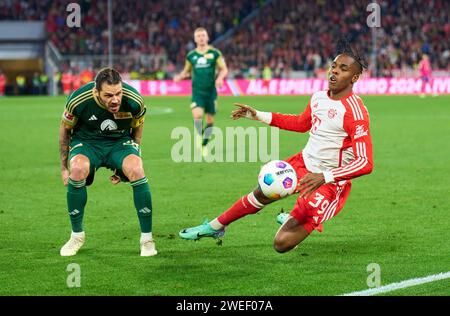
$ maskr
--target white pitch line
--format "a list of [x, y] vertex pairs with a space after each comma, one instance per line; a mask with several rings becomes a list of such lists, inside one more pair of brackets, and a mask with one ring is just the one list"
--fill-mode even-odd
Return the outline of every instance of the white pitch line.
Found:
[[370, 296], [388, 292], [396, 290], [410, 287], [418, 285], [432, 282], [436, 281], [450, 278], [450, 271], [441, 273], [421, 278], [416, 278], [395, 283], [390, 284], [383, 286], [366, 290], [349, 293], [340, 296]]

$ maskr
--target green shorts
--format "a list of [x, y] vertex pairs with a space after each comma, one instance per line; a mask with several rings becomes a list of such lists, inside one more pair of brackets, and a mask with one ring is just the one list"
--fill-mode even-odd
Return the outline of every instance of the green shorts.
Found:
[[140, 146], [130, 138], [128, 139], [121, 139], [114, 142], [99, 142], [74, 139], [71, 142], [69, 148], [69, 161], [76, 155], [81, 154], [89, 158], [90, 164], [89, 182], [92, 183], [95, 171], [101, 167], [105, 167], [116, 172], [120, 177], [122, 181], [128, 181], [128, 180], [123, 173], [122, 168], [123, 161], [128, 155], [133, 154], [141, 157]]
[[205, 93], [199, 93], [193, 92], [191, 100], [192, 101], [191, 105], [191, 109], [195, 108], [196, 107], [200, 107], [204, 109], [205, 113], [212, 114], [214, 115], [216, 113], [217, 97], [217, 92], [213, 91], [212, 92], [207, 94]]

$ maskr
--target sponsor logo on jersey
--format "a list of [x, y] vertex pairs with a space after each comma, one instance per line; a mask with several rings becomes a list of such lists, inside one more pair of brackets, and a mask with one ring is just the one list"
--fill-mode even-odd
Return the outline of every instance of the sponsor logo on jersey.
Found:
[[333, 108], [332, 108], [328, 110], [328, 116], [331, 120], [332, 119], [337, 115], [337, 110]]
[[97, 120], [97, 117], [94, 115], [92, 115], [89, 119], [89, 121], [92, 121]]
[[202, 57], [198, 58], [196, 62], [196, 66], [194, 67], [199, 68], [206, 68], [211, 66], [211, 65], [205, 57]]
[[116, 112], [118, 113], [114, 113], [114, 118], [117, 119], [127, 119], [132, 118], [132, 113], [130, 112]]
[[198, 59], [196, 63], [198, 64], [196, 65], [203, 65], [207, 63], [207, 59], [205, 57], [202, 57], [198, 58]]
[[356, 128], [354, 139], [357, 139], [361, 137], [369, 135], [368, 134], [368, 130], [365, 129], [364, 125], [357, 125]]
[[213, 59], [214, 57], [215, 56], [211, 53], [209, 53], [203, 56], [208, 59]]
[[108, 130], [109, 131], [117, 130], [117, 124], [113, 121], [109, 119], [106, 120], [102, 122], [100, 127], [102, 131]]
[[316, 216], [313, 216], [313, 218], [316, 224], [318, 223], [318, 218], [320, 217]]

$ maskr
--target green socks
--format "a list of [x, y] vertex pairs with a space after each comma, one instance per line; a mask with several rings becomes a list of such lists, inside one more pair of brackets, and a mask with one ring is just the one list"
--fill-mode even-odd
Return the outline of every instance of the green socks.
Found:
[[72, 227], [72, 231], [76, 233], [83, 231], [82, 221], [83, 221], [84, 210], [87, 200], [86, 180], [75, 181], [69, 178], [68, 182], [67, 203], [68, 207], [68, 211]]
[[[70, 218], [73, 232], [83, 232], [83, 220], [84, 210], [87, 200], [86, 180], [79, 181], [75, 181], [69, 178], [67, 197], [68, 211]], [[142, 233], [150, 233], [152, 230], [152, 200], [147, 178], [145, 177], [131, 183], [133, 190], [134, 201]]]
[[142, 233], [150, 233], [152, 230], [152, 201], [151, 197], [150, 188], [146, 177], [143, 178], [130, 183], [133, 189], [134, 203], [136, 208], [139, 221]]

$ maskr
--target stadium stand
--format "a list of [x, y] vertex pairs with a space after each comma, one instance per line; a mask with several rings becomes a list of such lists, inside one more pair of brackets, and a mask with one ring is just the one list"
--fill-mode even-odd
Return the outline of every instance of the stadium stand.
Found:
[[[288, 0], [257, 1], [245, 0], [220, 1], [216, 0], [168, 1], [150, 0], [146, 1], [113, 2], [114, 38], [114, 54], [118, 69], [133, 79], [158, 79], [169, 78], [184, 65], [184, 59], [188, 51], [194, 48], [192, 37], [193, 30], [200, 25], [207, 28], [214, 45], [221, 49], [228, 63], [231, 78], [247, 78], [262, 77], [264, 68], [270, 68], [274, 77], [308, 77], [321, 76], [335, 50], [334, 44], [341, 34], [347, 34], [354, 46], [370, 60], [372, 52], [372, 30], [367, 25], [367, 1], [321, 0], [310, 1]], [[391, 1], [379, 1], [381, 8], [381, 26], [377, 31], [376, 60], [377, 69], [371, 68], [371, 74], [379, 76], [406, 76], [414, 71], [422, 53], [429, 53], [433, 69], [442, 69], [448, 72], [450, 49], [450, 24], [449, 20], [450, 2], [445, 0], [414, 0], [404, 1], [395, 0]], [[107, 10], [106, 1], [90, 0], [79, 1], [82, 14], [82, 28], [70, 28], [66, 26], [66, 8], [71, 0], [5, 0], [0, 3], [0, 21], [44, 21], [48, 37], [66, 62], [61, 64], [61, 71], [79, 73], [86, 68], [95, 70], [103, 64], [108, 53]], [[84, 63], [74, 63], [87, 58], [98, 62]]]

